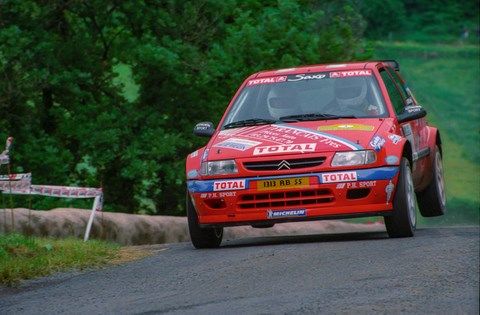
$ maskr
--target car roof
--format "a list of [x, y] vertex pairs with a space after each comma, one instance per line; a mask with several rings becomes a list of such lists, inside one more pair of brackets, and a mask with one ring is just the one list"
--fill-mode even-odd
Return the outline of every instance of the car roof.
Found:
[[357, 62], [335, 63], [312, 65], [302, 66], [282, 69], [268, 70], [262, 71], [255, 74], [250, 77], [256, 77], [258, 78], [275, 76], [282, 75], [287, 75], [305, 73], [311, 72], [313, 73], [317, 72], [336, 71], [340, 71], [364, 69], [369, 69], [373, 70], [379, 63], [383, 63], [385, 66], [389, 66], [393, 68], [398, 68], [398, 62], [391, 60], [386, 61], [369, 61]]

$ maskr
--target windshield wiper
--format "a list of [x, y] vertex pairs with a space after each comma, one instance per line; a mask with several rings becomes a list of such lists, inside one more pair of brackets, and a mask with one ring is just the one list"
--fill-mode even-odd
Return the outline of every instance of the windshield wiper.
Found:
[[234, 122], [227, 124], [222, 128], [225, 129], [234, 128], [238, 127], [249, 126], [267, 124], [272, 124], [277, 122], [276, 120], [268, 119], [254, 118], [252, 119], [242, 120]]
[[300, 121], [319, 120], [339, 119], [346, 118], [357, 118], [356, 116], [352, 115], [338, 115], [322, 113], [310, 113], [308, 114], [292, 115], [280, 117], [279, 120], [284, 121]]

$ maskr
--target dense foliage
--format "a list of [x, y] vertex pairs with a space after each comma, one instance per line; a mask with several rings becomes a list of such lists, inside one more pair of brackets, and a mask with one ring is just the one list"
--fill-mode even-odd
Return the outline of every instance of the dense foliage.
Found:
[[[0, 134], [0, 140], [10, 134], [17, 139], [12, 153], [14, 170], [33, 172], [33, 183], [99, 186], [104, 186], [106, 207], [117, 211], [179, 214], [183, 212], [184, 185], [184, 156], [202, 145], [203, 140], [194, 138], [191, 133], [194, 123], [200, 120], [218, 120], [235, 89], [247, 75], [260, 69], [285, 67], [338, 60], [362, 59], [368, 56], [361, 39], [364, 28], [364, 19], [345, 1], [301, 1], [208, 1], [39, 1], [25, 0], [0, 2]], [[118, 78], [119, 69], [127, 69], [139, 90], [130, 98]], [[35, 200], [33, 207], [50, 207], [53, 201]]]
[[[413, 39], [458, 38], [465, 27], [471, 30], [470, 38], [475, 38], [478, 27], [478, 2], [472, 1], [459, 3], [455, 1], [367, 0], [318, 1], [272, 0], [158, 0], [154, 1], [56, 0], [0, 0], [0, 142], [11, 134], [16, 140], [12, 154], [12, 171], [32, 171], [35, 184], [102, 186], [105, 192], [106, 209], [133, 213], [183, 214], [184, 193], [184, 161], [186, 154], [203, 145], [205, 140], [194, 137], [190, 132], [196, 122], [204, 120], [218, 121], [234, 91], [246, 76], [261, 69], [287, 67], [296, 65], [369, 58], [372, 52], [364, 42], [364, 32], [370, 38], [406, 38], [406, 34], [413, 34]], [[50, 208], [71, 202], [47, 198], [31, 198], [32, 208]], [[21, 204], [21, 197], [13, 200]]]
[[410, 41], [431, 42], [456, 42], [460, 41], [478, 43], [479, 30], [479, 2], [474, 0], [464, 1], [448, 0], [354, 0], [355, 6], [367, 21], [366, 35], [370, 38]]

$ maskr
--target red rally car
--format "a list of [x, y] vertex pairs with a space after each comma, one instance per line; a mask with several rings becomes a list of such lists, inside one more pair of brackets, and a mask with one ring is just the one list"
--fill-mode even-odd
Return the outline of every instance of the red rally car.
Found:
[[421, 215], [426, 217], [443, 215], [446, 203], [440, 132], [426, 123], [426, 112], [418, 103], [399, 73], [399, 64], [394, 61], [371, 61], [354, 63], [318, 65], [259, 72], [248, 77], [234, 96], [217, 128], [210, 122], [198, 123], [193, 130], [195, 135], [211, 137], [207, 145], [188, 155], [186, 162], [187, 186], [187, 212], [191, 241], [196, 248], [218, 247], [222, 240], [224, 226], [249, 225], [255, 227], [269, 227], [282, 222], [374, 216], [383, 216], [389, 237], [406, 237], [415, 235], [417, 202]]

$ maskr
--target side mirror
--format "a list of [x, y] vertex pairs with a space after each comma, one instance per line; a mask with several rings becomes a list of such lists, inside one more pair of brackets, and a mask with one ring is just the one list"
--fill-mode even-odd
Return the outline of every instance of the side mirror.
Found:
[[418, 106], [405, 106], [403, 110], [397, 117], [399, 123], [401, 123], [421, 118], [425, 117], [427, 113], [425, 109], [422, 108], [424, 107]]
[[214, 126], [212, 122], [201, 122], [197, 124], [196, 125], [193, 131], [194, 135], [205, 137], [210, 137], [214, 134], [215, 130]]

